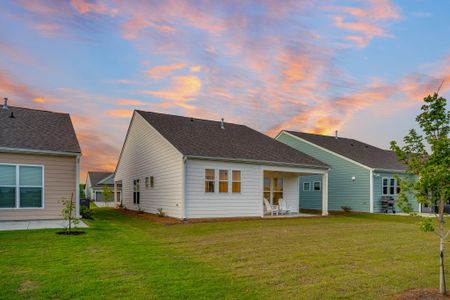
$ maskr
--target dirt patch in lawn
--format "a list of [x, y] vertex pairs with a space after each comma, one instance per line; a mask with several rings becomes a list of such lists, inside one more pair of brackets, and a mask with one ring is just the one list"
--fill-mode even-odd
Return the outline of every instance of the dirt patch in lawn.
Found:
[[411, 290], [407, 290], [400, 294], [394, 297], [393, 299], [398, 300], [433, 300], [450, 299], [450, 297], [448, 296], [443, 296], [439, 294], [438, 290], [432, 289], [409, 289]]
[[38, 286], [38, 284], [36, 282], [27, 280], [21, 283], [19, 288], [18, 291], [19, 293], [23, 294], [31, 291], [37, 288]]

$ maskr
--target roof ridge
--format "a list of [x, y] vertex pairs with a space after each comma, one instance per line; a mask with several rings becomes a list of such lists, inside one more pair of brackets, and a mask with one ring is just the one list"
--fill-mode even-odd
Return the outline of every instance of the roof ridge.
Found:
[[70, 113], [60, 112], [53, 111], [42, 109], [37, 109], [25, 107], [18, 106], [12, 105], [8, 105], [8, 108], [16, 108], [20, 109], [36, 111], [43, 112], [51, 113], [55, 114], [68, 115], [70, 116]]
[[[192, 119], [201, 121], [217, 123], [221, 123], [221, 120], [217, 120], [205, 119], [194, 117], [190, 117], [173, 114], [150, 111], [140, 110], [134, 110], [139, 113], [141, 112], [151, 114], [164, 115], [166, 116], [177, 117], [185, 119]], [[240, 126], [244, 126], [249, 127], [247, 125], [232, 122], [228, 122], [224, 120], [224, 124], [228, 124]]]

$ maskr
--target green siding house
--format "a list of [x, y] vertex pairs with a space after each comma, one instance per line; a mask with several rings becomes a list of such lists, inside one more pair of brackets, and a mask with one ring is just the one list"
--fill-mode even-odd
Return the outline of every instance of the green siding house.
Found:
[[[328, 199], [328, 210], [333, 211], [342, 211], [342, 206], [346, 206], [357, 212], [383, 212], [381, 200], [383, 196], [390, 196], [396, 200], [399, 188], [395, 175], [402, 177], [411, 175], [406, 174], [404, 165], [399, 162], [394, 152], [378, 148], [356, 140], [334, 136], [328, 136], [290, 131], [282, 131], [276, 136], [277, 140], [290, 146], [323, 162], [331, 167], [328, 177], [329, 190]], [[321, 210], [321, 178], [317, 176], [301, 176], [299, 182], [299, 205], [300, 209]], [[418, 213], [421, 209], [417, 201], [411, 200], [413, 208]], [[395, 206], [395, 212], [400, 212], [399, 208]]]

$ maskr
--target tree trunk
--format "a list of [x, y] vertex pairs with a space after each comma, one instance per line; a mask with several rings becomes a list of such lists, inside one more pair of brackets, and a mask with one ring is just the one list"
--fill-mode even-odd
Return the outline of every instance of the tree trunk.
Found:
[[440, 247], [440, 279], [439, 290], [441, 295], [446, 295], [445, 273], [444, 266], [444, 241], [445, 235], [444, 222], [445, 224], [444, 215], [444, 210], [445, 200], [443, 199], [439, 199], [441, 200], [439, 204], [439, 225]]

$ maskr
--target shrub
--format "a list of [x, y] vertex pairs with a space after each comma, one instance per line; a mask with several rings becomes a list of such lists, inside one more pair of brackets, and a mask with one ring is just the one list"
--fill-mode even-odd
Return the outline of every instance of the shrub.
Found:
[[165, 217], [166, 215], [164, 211], [163, 212], [163, 208], [158, 208], [157, 211], [158, 211], [157, 215], [160, 217]]
[[341, 208], [344, 212], [348, 213], [352, 211], [352, 208], [349, 206], [341, 206]]
[[94, 214], [93, 210], [87, 207], [84, 206], [80, 208], [80, 213], [82, 217], [82, 218], [87, 219], [93, 219], [93, 214]]

